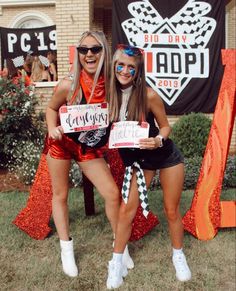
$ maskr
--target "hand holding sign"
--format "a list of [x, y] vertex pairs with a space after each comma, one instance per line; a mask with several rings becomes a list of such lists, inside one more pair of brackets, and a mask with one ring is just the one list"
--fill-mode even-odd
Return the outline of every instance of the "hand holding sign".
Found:
[[147, 138], [149, 134], [149, 124], [146, 122], [142, 122], [140, 126], [137, 121], [123, 121], [121, 122], [117, 122], [113, 124], [111, 130], [109, 140], [109, 148], [126, 148], [130, 147], [135, 148], [139, 148], [139, 140], [142, 138]]
[[82, 131], [88, 131], [108, 127], [109, 123], [108, 103], [98, 103], [96, 104], [75, 105], [67, 106], [62, 106], [59, 111], [60, 117], [61, 126], [63, 127], [64, 133], [68, 133]]

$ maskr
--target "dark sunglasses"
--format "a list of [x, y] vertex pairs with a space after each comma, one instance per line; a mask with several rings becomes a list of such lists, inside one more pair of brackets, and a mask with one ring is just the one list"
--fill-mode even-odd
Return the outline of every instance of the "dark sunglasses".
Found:
[[144, 50], [140, 48], [128, 45], [122, 44], [118, 44], [117, 47], [117, 49], [123, 50], [123, 52], [129, 56], [139, 56], [144, 54]]
[[87, 51], [91, 51], [93, 55], [94, 54], [97, 54], [102, 51], [103, 47], [102, 49], [102, 46], [86, 47], [81, 46], [77, 47], [78, 52], [81, 54], [85, 55], [89, 52]]

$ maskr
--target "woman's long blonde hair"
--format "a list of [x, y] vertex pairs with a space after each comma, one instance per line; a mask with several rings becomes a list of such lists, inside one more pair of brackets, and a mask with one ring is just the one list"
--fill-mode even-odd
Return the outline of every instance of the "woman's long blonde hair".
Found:
[[42, 80], [42, 75], [45, 68], [44, 67], [44, 66], [40, 60], [38, 56], [35, 56], [32, 63], [32, 69], [30, 79], [34, 82], [41, 82]]
[[[147, 112], [147, 94], [145, 77], [144, 60], [143, 55], [142, 54], [135, 56], [129, 56], [134, 58], [137, 65], [137, 74], [133, 82], [133, 86], [130, 98], [128, 103], [127, 110], [127, 120], [143, 122], [146, 118]], [[119, 120], [119, 114], [121, 106], [122, 100], [122, 93], [120, 84], [117, 79], [115, 74], [116, 70], [116, 65], [117, 61], [121, 59], [123, 54], [126, 54], [122, 48], [118, 48], [115, 52], [113, 58], [111, 68], [110, 91], [109, 99], [108, 100], [109, 104], [110, 116], [111, 121], [115, 122]]]
[[[82, 35], [77, 46], [78, 47], [86, 37], [91, 36], [95, 38], [103, 48], [101, 53], [101, 57], [94, 77], [94, 81], [92, 89], [90, 99], [93, 95], [94, 91], [97, 84], [98, 79], [102, 74], [104, 77], [105, 84], [106, 100], [108, 99], [109, 89], [110, 58], [110, 54], [107, 41], [105, 36], [103, 32], [99, 31], [87, 31], [82, 34]], [[79, 60], [78, 52], [76, 51], [75, 55], [74, 56], [74, 60], [72, 66], [72, 73], [69, 74], [72, 79], [71, 94], [69, 94], [68, 100], [69, 102], [71, 98], [80, 84], [79, 79], [80, 81], [80, 75], [82, 68], [81, 64]], [[75, 101], [79, 103], [82, 97], [82, 91], [80, 87], [79, 88], [79, 94], [76, 99]]]

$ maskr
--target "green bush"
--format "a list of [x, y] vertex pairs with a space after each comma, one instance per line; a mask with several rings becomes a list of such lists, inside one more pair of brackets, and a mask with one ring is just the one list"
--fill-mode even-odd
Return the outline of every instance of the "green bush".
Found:
[[208, 117], [201, 113], [190, 113], [192, 114], [182, 116], [173, 126], [171, 137], [177, 146], [183, 154], [185, 158], [191, 158], [195, 156], [203, 156], [207, 142], [210, 129], [211, 125], [211, 121]]
[[77, 163], [73, 160], [71, 164], [71, 167], [69, 175], [70, 177], [70, 183], [71, 183], [73, 187], [81, 187], [83, 183], [82, 173], [80, 169], [80, 168]]
[[9, 163], [14, 162], [14, 149], [20, 142], [31, 142], [37, 144], [39, 139], [41, 139], [44, 134], [42, 115], [36, 115], [35, 108], [37, 104], [37, 99], [33, 92], [33, 87], [29, 86], [25, 86], [24, 82], [22, 82], [20, 78], [14, 78], [13, 80], [4, 78], [0, 78], [0, 151], [1, 167], [8, 167]]
[[190, 158], [185, 158], [185, 177], [184, 184], [183, 188], [186, 189], [195, 189], [195, 188], [199, 175], [202, 161], [202, 157], [198, 156], [194, 156]]
[[9, 170], [15, 173], [18, 178], [27, 185], [29, 185], [33, 183], [35, 175], [36, 172], [38, 167], [39, 161], [43, 147], [43, 139], [38, 139], [33, 142], [31, 141], [24, 141], [24, 140], [17, 143], [18, 144], [12, 148], [11, 153], [11, 159], [8, 163], [7, 165], [8, 169]]
[[229, 156], [227, 160], [227, 162], [225, 172], [223, 183], [223, 187], [226, 188], [236, 188], [236, 156]]

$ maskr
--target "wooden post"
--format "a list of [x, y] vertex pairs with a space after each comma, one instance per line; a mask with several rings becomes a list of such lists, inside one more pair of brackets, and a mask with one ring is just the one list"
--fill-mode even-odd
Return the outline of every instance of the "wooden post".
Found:
[[94, 186], [90, 180], [83, 174], [82, 173], [83, 179], [83, 184], [84, 198], [84, 202], [85, 212], [86, 216], [94, 215], [95, 213], [94, 195]]

